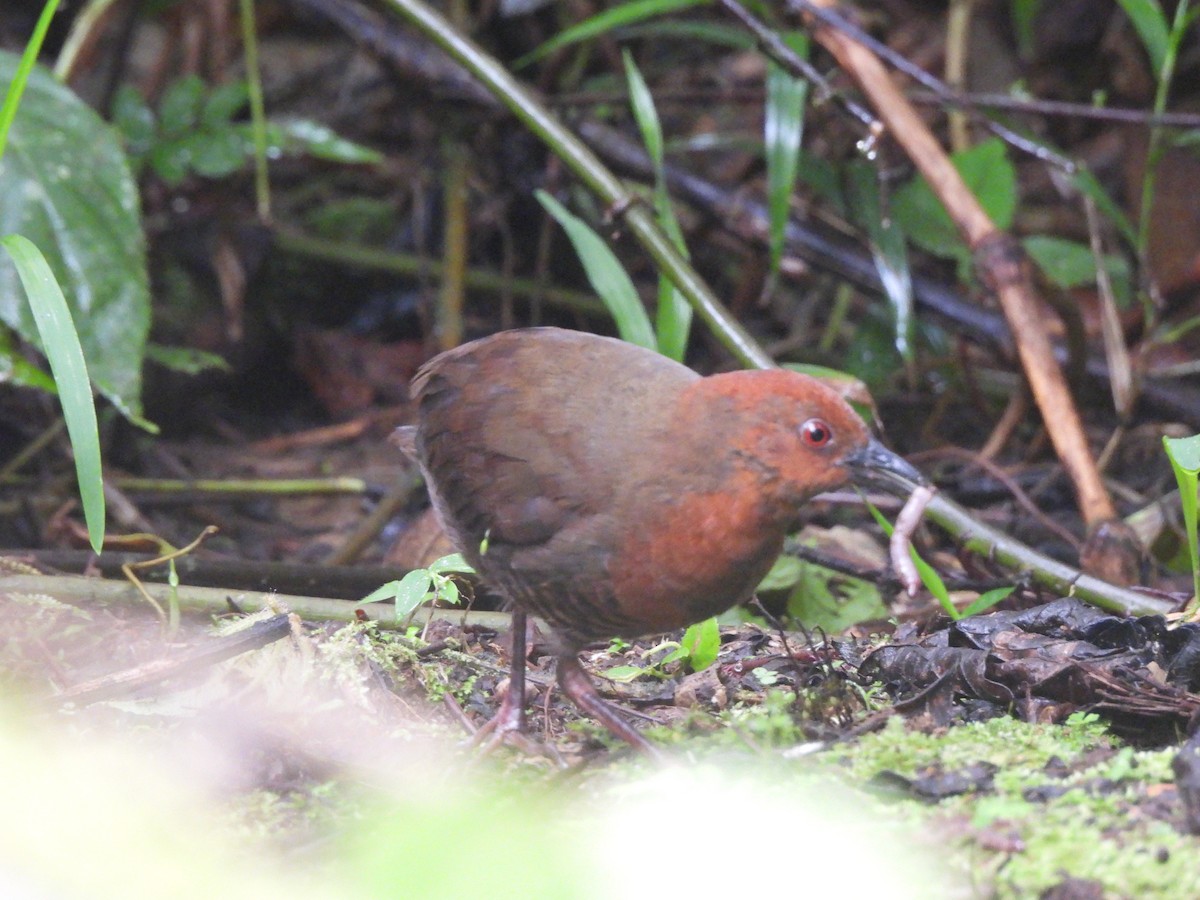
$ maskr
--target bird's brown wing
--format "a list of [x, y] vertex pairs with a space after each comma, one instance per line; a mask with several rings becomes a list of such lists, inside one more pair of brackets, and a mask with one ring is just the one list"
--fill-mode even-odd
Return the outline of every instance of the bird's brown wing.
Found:
[[657, 354], [623, 342], [550, 328], [503, 333], [468, 344], [435, 358], [419, 372], [412, 385], [419, 412], [417, 451], [440, 501], [442, 518], [466, 542], [487, 540], [526, 547], [544, 544], [561, 534], [579, 532], [584, 520], [610, 512], [616, 486], [627, 478], [621, 448], [662, 415], [662, 391], [687, 384], [698, 378], [693, 372]]

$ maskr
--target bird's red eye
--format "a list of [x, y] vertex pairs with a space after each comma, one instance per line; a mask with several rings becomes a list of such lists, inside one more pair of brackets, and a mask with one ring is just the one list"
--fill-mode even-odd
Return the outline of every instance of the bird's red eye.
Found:
[[800, 435], [804, 444], [813, 448], [820, 448], [826, 446], [831, 440], [833, 435], [832, 430], [826, 422], [818, 418], [806, 420], [800, 427]]

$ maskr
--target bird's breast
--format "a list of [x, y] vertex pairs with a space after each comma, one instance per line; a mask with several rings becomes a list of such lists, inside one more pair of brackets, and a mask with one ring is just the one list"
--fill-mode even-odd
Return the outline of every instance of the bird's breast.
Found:
[[743, 473], [718, 490], [682, 494], [656, 508], [621, 536], [619, 551], [612, 557], [616, 569], [610, 572], [617, 603], [624, 613], [646, 623], [646, 633], [680, 628], [723, 611], [749, 597], [780, 551], [784, 535], [782, 528], [767, 515], [762, 497], [754, 490], [751, 476]]

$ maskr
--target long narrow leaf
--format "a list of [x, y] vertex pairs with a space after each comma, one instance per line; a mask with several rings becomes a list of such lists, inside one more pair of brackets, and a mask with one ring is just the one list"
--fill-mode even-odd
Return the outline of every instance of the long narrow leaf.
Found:
[[93, 397], [84, 357], [70, 310], [52, 271], [37, 246], [22, 236], [13, 234], [0, 238], [0, 243], [11, 256], [33, 311], [39, 335], [56, 383], [74, 455], [82, 505], [92, 547], [98, 554], [104, 541], [105, 505], [97, 421]]
[[[658, 222], [684, 257], [689, 257], [681, 229], [671, 203], [665, 177], [664, 142], [661, 124], [649, 89], [629, 52], [623, 54], [632, 108], [654, 170], [654, 205]], [[692, 309], [670, 279], [660, 273], [658, 287], [656, 333], [659, 352], [677, 361], [682, 361], [685, 355], [692, 318]]]
[[865, 164], [857, 164], [850, 167], [847, 180], [847, 195], [856, 222], [867, 232], [875, 266], [893, 311], [895, 323], [895, 348], [907, 362], [913, 359], [914, 305], [911, 275], [904, 231], [895, 218], [886, 213], [875, 167]]
[[616, 28], [695, 6], [708, 4], [712, 0], [635, 0], [604, 11], [560, 33], [513, 63], [513, 69], [518, 70], [550, 54], [563, 47], [607, 33]]
[[[772, 62], [768, 67], [766, 104], [764, 113], [764, 133], [768, 187], [770, 269], [772, 275], [777, 274], [781, 262], [785, 230], [798, 172], [808, 86], [807, 81], [794, 77]], [[808, 56], [808, 40], [803, 34], [794, 33], [784, 36], [785, 42], [801, 56]]]
[[1167, 53], [1168, 37], [1170, 31], [1165, 14], [1158, 0], [1118, 0], [1119, 4], [1132, 22], [1149, 56], [1153, 70], [1156, 74], [1160, 73]]
[[3, 102], [0, 106], [0, 159], [6, 150], [8, 136], [23, 94], [29, 76], [35, 65], [40, 51], [58, 5], [58, 0], [49, 0], [45, 4], [25, 49]]
[[606, 244], [583, 220], [575, 216], [545, 191], [537, 191], [536, 196], [540, 203], [562, 226], [573, 245], [593, 288], [609, 310], [623, 340], [656, 351], [656, 340], [649, 318], [633, 283], [619, 261]]
[[1193, 606], [1200, 602], [1200, 553], [1197, 542], [1198, 513], [1197, 484], [1200, 477], [1200, 434], [1184, 438], [1163, 437], [1163, 444], [1177, 480], [1184, 523], [1184, 529], [1193, 575]]

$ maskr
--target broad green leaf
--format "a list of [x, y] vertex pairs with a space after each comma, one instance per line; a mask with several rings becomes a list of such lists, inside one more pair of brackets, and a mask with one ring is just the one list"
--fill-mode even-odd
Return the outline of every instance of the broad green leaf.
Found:
[[566, 46], [610, 32], [614, 29], [695, 6], [706, 5], [711, 0], [634, 0], [606, 10], [563, 31], [513, 63], [513, 69], [518, 70]]
[[100, 554], [104, 538], [105, 508], [98, 429], [94, 403], [86, 364], [69, 308], [53, 273], [38, 247], [21, 235], [10, 234], [0, 239], [14, 263], [35, 319], [41, 343], [53, 373], [75, 459], [78, 483], [90, 541], [94, 551]]
[[171, 140], [167, 141], [157, 141], [150, 148], [144, 159], [156, 176], [169, 186], [174, 187], [182, 183], [192, 169], [191, 148], [185, 140]]
[[648, 668], [627, 665], [613, 667], [604, 671], [602, 677], [610, 681], [617, 683], [628, 683], [645, 674], [649, 673]]
[[[771, 276], [777, 275], [781, 263], [786, 227], [790, 212], [790, 201], [795, 188], [798, 173], [806, 103], [809, 86], [806, 80], [792, 75], [773, 62], [768, 64], [764, 118], [764, 136], [768, 191], [770, 269]], [[809, 44], [806, 36], [799, 32], [790, 32], [781, 36], [785, 43], [801, 57], [807, 58]]]
[[686, 630], [681, 642], [683, 648], [687, 651], [691, 668], [697, 672], [707, 668], [718, 658], [720, 645], [720, 633], [717, 618], [710, 618], [694, 624]]
[[788, 599], [788, 613], [809, 628], [820, 628], [831, 634], [840, 633], [859, 622], [887, 618], [888, 611], [874, 585], [866, 581], [842, 575], [812, 564], [804, 564], [798, 584]]
[[200, 122], [205, 103], [206, 85], [198, 75], [187, 75], [169, 84], [165, 90], [158, 107], [160, 129], [162, 135], [169, 138], [182, 136], [195, 129]]
[[437, 587], [437, 596], [439, 601], [452, 605], [457, 605], [460, 601], [460, 592], [456, 583], [451, 579], [443, 577]]
[[[1029, 255], [1051, 282], [1061, 288], [1068, 289], [1096, 283], [1096, 261], [1089, 245], [1058, 237], [1042, 235], [1033, 235], [1022, 239], [1022, 244]], [[1124, 257], [1114, 254], [1105, 255], [1103, 262], [1118, 301], [1123, 305], [1131, 298], [1132, 276], [1128, 262]]]
[[1198, 481], [1200, 477], [1200, 434], [1184, 438], [1163, 437], [1164, 448], [1171, 463], [1179, 488], [1180, 500], [1184, 518], [1185, 532], [1193, 574], [1193, 603], [1200, 602], [1200, 553], [1197, 530]]
[[[958, 260], [961, 267], [969, 269], [970, 253], [952, 220], [924, 179], [919, 176], [897, 190], [891, 204], [891, 211], [907, 235], [918, 245], [934, 254]], [[1016, 181], [1015, 170], [1007, 158], [1003, 142], [994, 137], [953, 156], [952, 160], [967, 186], [977, 198], [997, 228], [1004, 230], [1010, 227], [1016, 205]]]
[[234, 116], [249, 103], [249, 87], [243, 79], [215, 86], [204, 99], [200, 119], [202, 125], [208, 129], [229, 126]]
[[439, 558], [428, 567], [430, 571], [440, 574], [474, 574], [475, 571], [466, 560], [461, 553], [454, 553]]
[[198, 175], [209, 178], [222, 178], [241, 170], [246, 160], [242, 136], [234, 129], [226, 127], [221, 129], [196, 131], [181, 140], [190, 168]]
[[1167, 53], [1170, 29], [1166, 17], [1159, 0], [1118, 0], [1119, 4], [1132, 22], [1149, 56], [1153, 73], [1157, 76], [1161, 72]]
[[[0, 235], [21, 234], [35, 244], [45, 257], [67, 299], [93, 383], [125, 416], [140, 422], [141, 365], [149, 326], [150, 306], [144, 241], [139, 215], [138, 194], [123, 149], [113, 130], [76, 96], [39, 67], [32, 71], [0, 168]], [[37, 325], [20, 289], [16, 269], [6, 258], [0, 258], [0, 319], [27, 340], [39, 343]], [[8, 89], [17, 61], [12, 54], [0, 53], [0, 92]]]
[[401, 579], [383, 585], [358, 602], [355, 606], [360, 607], [371, 603], [395, 600], [395, 619], [400, 622], [407, 617], [428, 597], [432, 583], [432, 576], [428, 569], [416, 569], [409, 572]]
[[775, 560], [770, 570], [756, 588], [756, 593], [783, 590], [791, 588], [798, 582], [801, 576], [804, 562], [794, 556], [782, 555]]
[[549, 194], [539, 190], [535, 193], [540, 203], [563, 227], [572, 243], [592, 286], [613, 317], [622, 339], [652, 350], [657, 349], [655, 336], [649, 318], [633, 283], [619, 261], [606, 244], [584, 221], [571, 213]]

